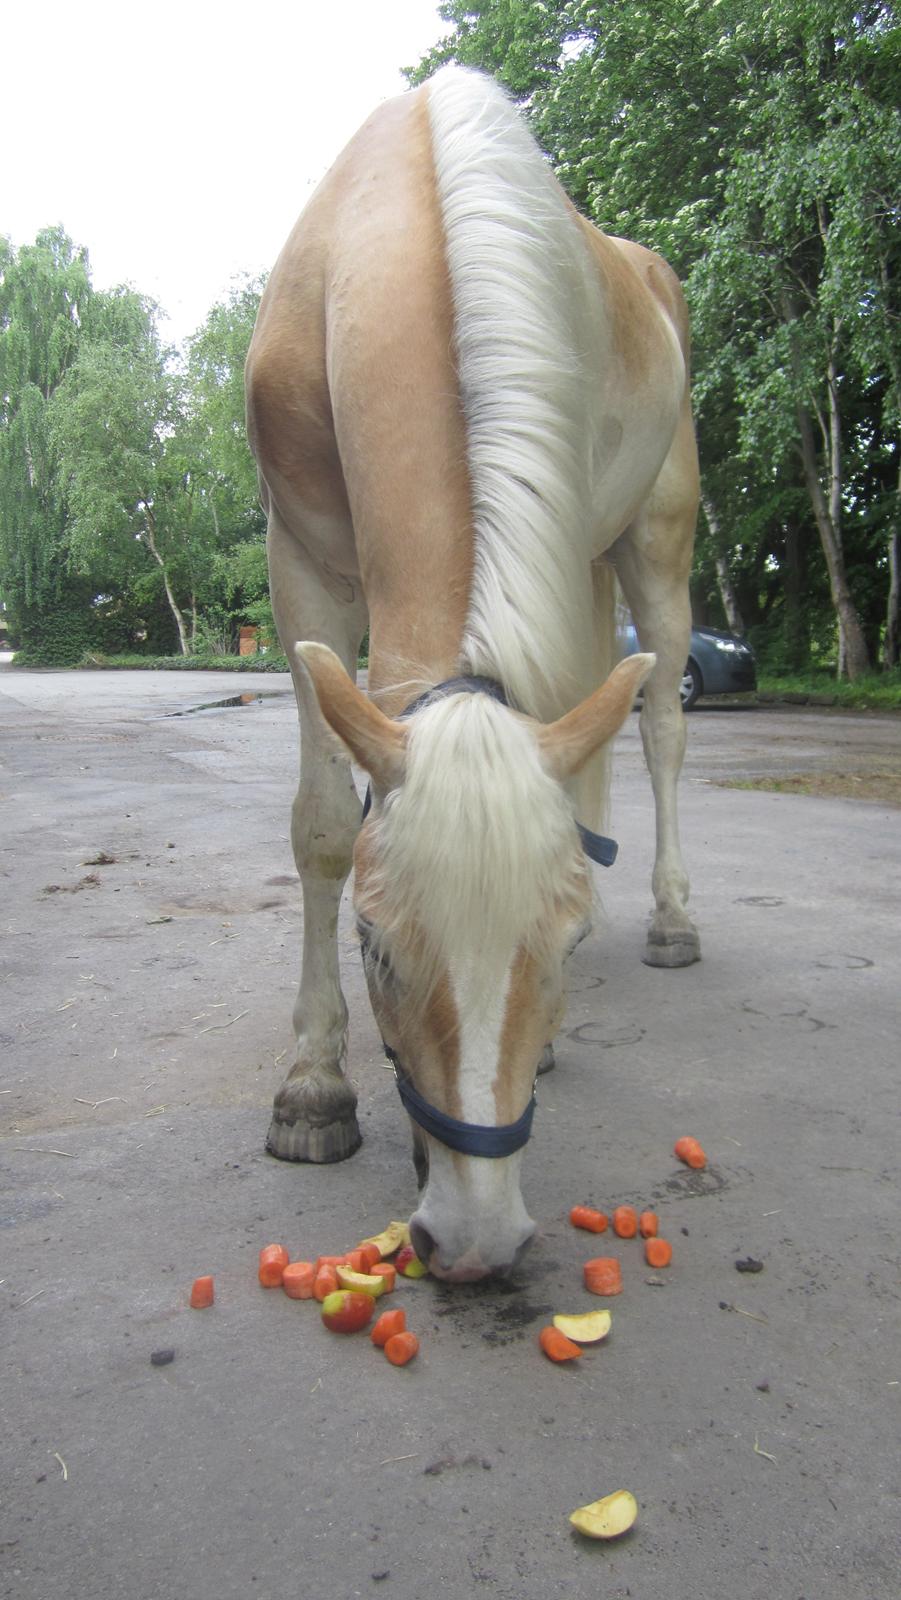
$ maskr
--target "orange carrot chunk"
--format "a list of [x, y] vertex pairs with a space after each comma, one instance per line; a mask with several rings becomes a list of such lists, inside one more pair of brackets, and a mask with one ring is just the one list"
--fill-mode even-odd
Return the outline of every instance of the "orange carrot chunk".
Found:
[[260, 1249], [258, 1274], [260, 1283], [266, 1288], [273, 1288], [281, 1285], [284, 1268], [289, 1264], [289, 1258], [287, 1250], [279, 1244], [270, 1244]]
[[331, 1265], [325, 1265], [316, 1271], [313, 1282], [313, 1297], [321, 1303], [325, 1300], [326, 1296], [338, 1290], [339, 1286], [336, 1269]]
[[605, 1231], [608, 1225], [608, 1219], [605, 1213], [586, 1205], [576, 1205], [571, 1210], [569, 1216], [570, 1223], [575, 1227], [598, 1233]]
[[194, 1280], [190, 1295], [190, 1307], [196, 1309], [206, 1308], [214, 1304], [214, 1280], [212, 1275], [205, 1275]]
[[320, 1255], [316, 1260], [314, 1264], [317, 1273], [324, 1266], [335, 1266], [347, 1264], [348, 1258], [346, 1254], [338, 1255]]
[[379, 1246], [371, 1241], [367, 1241], [358, 1246], [356, 1251], [364, 1263], [360, 1270], [364, 1272], [369, 1272], [382, 1260]]
[[400, 1366], [407, 1364], [419, 1351], [419, 1340], [412, 1332], [402, 1331], [389, 1337], [384, 1346], [384, 1352], [390, 1362], [395, 1365]]
[[373, 1327], [370, 1336], [372, 1341], [377, 1347], [384, 1348], [388, 1340], [399, 1333], [406, 1331], [406, 1323], [405, 1312], [402, 1308], [385, 1312], [380, 1315]]
[[539, 1336], [539, 1344], [544, 1354], [551, 1360], [555, 1362], [563, 1362], [582, 1356], [582, 1347], [573, 1341], [552, 1325], [548, 1325], [541, 1329]]
[[617, 1258], [600, 1257], [587, 1261], [582, 1269], [586, 1289], [595, 1294], [608, 1297], [622, 1293], [622, 1279], [620, 1263]]
[[290, 1298], [299, 1299], [312, 1299], [315, 1274], [314, 1263], [306, 1261], [296, 1261], [288, 1264], [283, 1270], [282, 1285], [283, 1290]]
[[651, 1210], [645, 1210], [640, 1213], [638, 1221], [639, 1232], [642, 1238], [646, 1239], [658, 1235], [659, 1221], [657, 1214]]
[[682, 1161], [693, 1169], [701, 1169], [705, 1167], [707, 1158], [703, 1149], [697, 1140], [691, 1136], [686, 1136], [678, 1139], [674, 1146], [674, 1154]]
[[634, 1207], [627, 1205], [622, 1205], [615, 1208], [612, 1214], [612, 1226], [615, 1233], [621, 1238], [631, 1238], [635, 1236], [638, 1230], [638, 1215]]
[[380, 1259], [377, 1265], [373, 1266], [367, 1275], [374, 1278], [381, 1277], [384, 1281], [384, 1293], [389, 1293], [395, 1288], [397, 1274], [393, 1264]]
[[672, 1259], [672, 1247], [669, 1242], [662, 1238], [652, 1237], [645, 1241], [645, 1257], [648, 1265], [654, 1268], [663, 1268], [669, 1265]]

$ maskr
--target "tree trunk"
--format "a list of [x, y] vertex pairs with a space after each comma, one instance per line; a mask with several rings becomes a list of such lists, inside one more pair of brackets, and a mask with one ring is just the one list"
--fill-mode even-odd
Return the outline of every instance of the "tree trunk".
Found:
[[[799, 404], [796, 409], [803, 470], [824, 554], [839, 631], [839, 673], [854, 681], [869, 671], [870, 662], [862, 626], [847, 582], [840, 528], [833, 519], [819, 478], [817, 456], [812, 421], [806, 409]], [[834, 476], [830, 471], [830, 488], [834, 494]]]
[[191, 653], [184, 617], [176, 601], [170, 582], [165, 562], [157, 549], [155, 541], [155, 524], [152, 511], [149, 506], [144, 506], [145, 523], [144, 536], [147, 547], [161, 569], [166, 596], [178, 630], [181, 652], [185, 657]]
[[716, 551], [715, 566], [718, 587], [729, 629], [739, 635], [744, 634], [745, 628], [725, 555], [721, 553], [723, 545], [720, 522], [716, 508], [708, 495], [704, 493], [700, 499]]
[[809, 632], [803, 603], [804, 593], [804, 542], [802, 534], [806, 529], [800, 529], [793, 521], [784, 527], [785, 547], [785, 569], [783, 590], [785, 619], [783, 633], [785, 653], [785, 664], [792, 672], [801, 672], [807, 667], [809, 655]]
[[899, 591], [901, 591], [901, 531], [895, 528], [888, 539], [890, 584], [887, 606], [886, 625], [882, 657], [884, 668], [895, 668], [899, 662]]

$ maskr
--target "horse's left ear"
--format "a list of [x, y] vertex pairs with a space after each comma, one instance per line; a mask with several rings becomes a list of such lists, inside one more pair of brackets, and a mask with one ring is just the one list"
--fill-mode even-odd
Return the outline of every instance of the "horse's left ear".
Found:
[[613, 737], [622, 725], [634, 704], [636, 694], [656, 663], [656, 656], [648, 652], [628, 656], [618, 664], [602, 686], [569, 712], [553, 723], [542, 725], [538, 731], [538, 742], [548, 770], [562, 783], [573, 776], [599, 747]]
[[398, 786], [403, 780], [408, 729], [384, 715], [350, 678], [336, 654], [323, 644], [311, 641], [295, 644], [295, 653], [298, 660], [310, 675], [323, 717], [332, 729], [343, 741], [380, 790], [387, 791]]

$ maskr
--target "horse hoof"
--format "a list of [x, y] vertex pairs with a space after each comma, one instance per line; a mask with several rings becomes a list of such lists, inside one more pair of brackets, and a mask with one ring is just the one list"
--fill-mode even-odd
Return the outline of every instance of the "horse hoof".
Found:
[[326, 1164], [345, 1160], [358, 1149], [362, 1140], [356, 1116], [356, 1094], [341, 1074], [317, 1069], [300, 1069], [282, 1085], [275, 1097], [272, 1119], [266, 1141], [266, 1149], [280, 1160]]
[[552, 1043], [545, 1046], [537, 1068], [538, 1075], [542, 1075], [554, 1069], [556, 1064], [554, 1049]]
[[648, 935], [645, 953], [642, 959], [649, 966], [660, 968], [676, 968], [688, 966], [701, 959], [699, 933], [692, 927], [662, 933], [652, 929]]
[[279, 1160], [323, 1164], [339, 1162], [353, 1155], [363, 1142], [355, 1115], [351, 1113], [347, 1118], [320, 1127], [301, 1122], [287, 1123], [274, 1114], [266, 1139], [266, 1150]]

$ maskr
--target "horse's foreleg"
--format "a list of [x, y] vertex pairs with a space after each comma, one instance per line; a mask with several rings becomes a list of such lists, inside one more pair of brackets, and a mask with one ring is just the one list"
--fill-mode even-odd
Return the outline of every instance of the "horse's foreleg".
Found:
[[[661, 560], [660, 551], [684, 549], [684, 525], [667, 530], [664, 519], [649, 512], [622, 539], [611, 553], [624, 594], [631, 610], [642, 650], [655, 652], [658, 662], [644, 686], [640, 730], [655, 799], [656, 845], [652, 884], [655, 905], [644, 957], [648, 965], [666, 967], [686, 966], [701, 958], [699, 935], [687, 912], [689, 881], [683, 861], [678, 826], [677, 785], [685, 752], [686, 731], [679, 690], [689, 652], [691, 617], [686, 560]], [[692, 521], [687, 542], [690, 553]]]
[[353, 672], [359, 636], [365, 621], [359, 601], [337, 601], [292, 537], [270, 520], [269, 547], [273, 604], [280, 639], [291, 664], [299, 712], [301, 752], [300, 782], [292, 810], [291, 841], [303, 894], [303, 948], [301, 982], [294, 1010], [296, 1060], [276, 1096], [266, 1148], [281, 1159], [333, 1163], [354, 1153], [361, 1141], [356, 1115], [356, 1096], [345, 1076], [347, 1009], [340, 983], [337, 936], [339, 906], [361, 817], [361, 804], [353, 783], [349, 760], [324, 722], [308, 676], [293, 659], [293, 644], [307, 638], [329, 644]]

